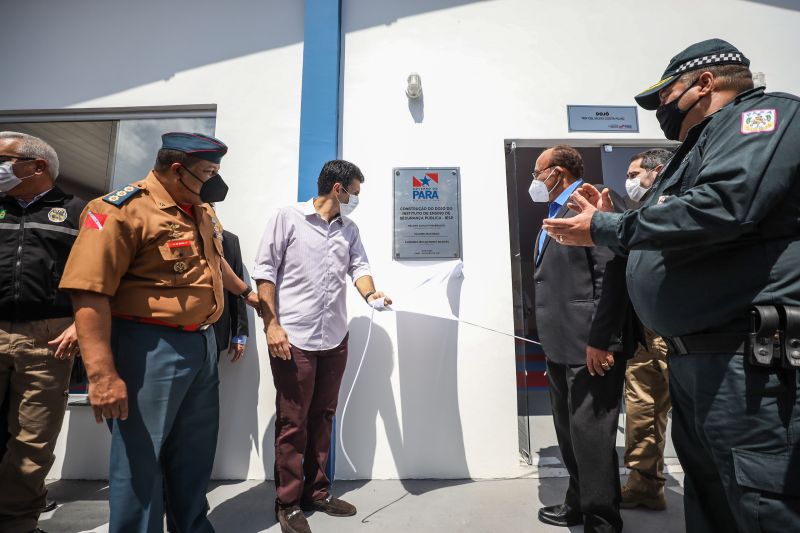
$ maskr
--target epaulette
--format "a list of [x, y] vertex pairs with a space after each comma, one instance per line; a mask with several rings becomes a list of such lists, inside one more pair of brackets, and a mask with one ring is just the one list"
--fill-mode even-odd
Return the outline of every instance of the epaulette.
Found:
[[129, 185], [116, 191], [110, 193], [102, 198], [106, 202], [119, 207], [132, 197], [141, 192], [141, 189], [132, 185]]

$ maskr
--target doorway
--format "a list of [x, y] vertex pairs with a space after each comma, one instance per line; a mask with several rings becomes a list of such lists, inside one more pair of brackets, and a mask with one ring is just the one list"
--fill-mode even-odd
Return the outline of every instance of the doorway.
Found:
[[[603, 184], [625, 197], [625, 182], [628, 165], [633, 156], [651, 148], [675, 148], [675, 144], [665, 140], [609, 140], [547, 139], [537, 140], [507, 139], [504, 143], [506, 169], [515, 335], [536, 341], [539, 340], [534, 313], [535, 301], [533, 278], [533, 255], [535, 239], [548, 212], [547, 204], [532, 203], [528, 192], [535, 162], [542, 151], [557, 144], [567, 144], [577, 149], [583, 158], [586, 182], [594, 184]], [[545, 373], [545, 354], [539, 345], [517, 340], [515, 344], [519, 450], [521, 459], [529, 464], [552, 464], [556, 457], [560, 457], [552, 421], [547, 379]], [[669, 441], [664, 455], [675, 456]], [[621, 417], [620, 428], [625, 427]]]

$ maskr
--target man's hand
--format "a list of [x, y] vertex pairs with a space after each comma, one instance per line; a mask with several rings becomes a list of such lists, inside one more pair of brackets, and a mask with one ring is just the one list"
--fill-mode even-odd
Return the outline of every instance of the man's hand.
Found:
[[384, 298], [384, 305], [387, 306], [391, 305], [393, 303], [391, 298], [387, 295], [380, 291], [378, 291], [369, 296], [366, 303], [371, 303], [371, 302], [380, 298]]
[[95, 418], [97, 423], [103, 423], [103, 418], [110, 419], [117, 418], [121, 420], [126, 420], [128, 416], [128, 403], [127, 388], [125, 382], [116, 374], [111, 375], [103, 375], [91, 380], [90, 381], [88, 390], [90, 403], [94, 412]]
[[268, 326], [266, 330], [269, 352], [272, 357], [277, 357], [284, 360], [291, 360], [291, 352], [287, 334], [280, 324], [275, 321]]
[[597, 210], [586, 198], [577, 193], [573, 193], [570, 198], [574, 207], [569, 207], [579, 213], [575, 217], [554, 219], [550, 218], [543, 220], [543, 229], [560, 244], [575, 246], [594, 246], [591, 236], [591, 221], [594, 214]]
[[[574, 192], [572, 196], [579, 195], [586, 199], [588, 202], [598, 210], [605, 212], [614, 212], [614, 205], [611, 199], [609, 189], [605, 188], [601, 193], [597, 188], [590, 184], [584, 184]], [[581, 212], [582, 209], [573, 200], [567, 203], [572, 211]]]
[[244, 354], [245, 350], [245, 345], [240, 343], [231, 343], [228, 350], [228, 354], [231, 356], [230, 361], [233, 363], [235, 363], [241, 359]]
[[79, 346], [75, 323], [74, 322], [57, 337], [47, 343], [50, 347], [55, 348], [54, 357], [57, 359], [70, 359], [79, 353]]
[[603, 376], [615, 365], [613, 353], [604, 350], [598, 349], [591, 346], [587, 346], [586, 351], [586, 355], [587, 369], [592, 376], [598, 375]]

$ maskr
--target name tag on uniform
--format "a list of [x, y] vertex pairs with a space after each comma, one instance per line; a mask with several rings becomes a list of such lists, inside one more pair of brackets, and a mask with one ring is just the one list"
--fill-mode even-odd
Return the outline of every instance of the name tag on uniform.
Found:
[[189, 247], [191, 246], [192, 242], [191, 240], [175, 240], [173, 241], [169, 241], [167, 242], [167, 246], [171, 249]]

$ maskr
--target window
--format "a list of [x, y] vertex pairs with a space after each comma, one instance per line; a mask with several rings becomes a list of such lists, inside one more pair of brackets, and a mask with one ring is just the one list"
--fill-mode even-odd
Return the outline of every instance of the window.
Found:
[[88, 200], [104, 194], [111, 190], [141, 179], [152, 169], [163, 133], [171, 131], [187, 131], [215, 135], [216, 106], [181, 106], [169, 108], [155, 108], [0, 112], [0, 130], [21, 132], [39, 137], [51, 144], [59, 156], [60, 170], [58, 186], [67, 192]]

